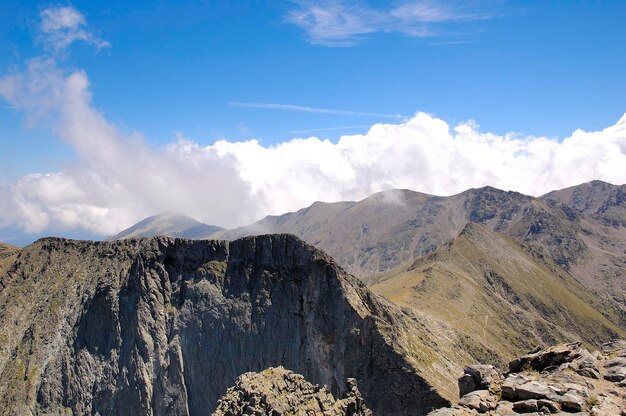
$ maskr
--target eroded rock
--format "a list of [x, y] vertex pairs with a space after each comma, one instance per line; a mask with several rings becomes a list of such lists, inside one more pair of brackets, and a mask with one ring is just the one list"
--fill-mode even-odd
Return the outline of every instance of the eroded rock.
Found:
[[336, 401], [327, 387], [322, 387], [309, 383], [303, 376], [287, 370], [282, 367], [277, 368], [269, 368], [259, 373], [245, 373], [237, 379], [234, 386], [228, 389], [225, 396], [219, 400], [214, 416], [256, 415], [260, 416], [299, 415], [350, 416], [372, 416], [372, 412], [367, 408], [354, 379], [347, 379], [347, 392], [344, 398]]
[[[495, 395], [496, 401], [491, 400], [495, 397], [487, 390], [475, 390], [463, 396], [459, 401], [457, 406], [442, 411], [441, 415], [450, 416], [484, 413], [495, 416], [514, 416], [518, 414], [544, 415], [549, 414], [571, 414], [601, 416], [626, 416], [626, 381], [622, 378], [621, 373], [626, 357], [626, 343], [620, 339], [604, 345], [601, 352], [590, 353], [577, 343], [564, 344], [542, 350], [538, 349], [512, 362], [511, 370], [502, 381], [497, 381], [488, 387], [492, 392], [500, 390], [501, 396]], [[488, 377], [480, 376], [481, 372], [466, 369], [459, 381], [459, 386], [466, 389], [473, 388]]]

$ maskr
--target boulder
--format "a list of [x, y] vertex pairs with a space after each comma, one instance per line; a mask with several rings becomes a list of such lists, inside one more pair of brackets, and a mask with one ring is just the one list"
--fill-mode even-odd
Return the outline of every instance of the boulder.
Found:
[[497, 396], [496, 396], [487, 390], [476, 390], [463, 396], [459, 401], [459, 405], [471, 409], [478, 411], [480, 413], [484, 413], [488, 411], [496, 408], [498, 400]]
[[526, 370], [532, 370], [541, 371], [548, 367], [555, 366], [559, 366], [565, 363], [571, 362], [582, 355], [583, 351], [580, 347], [580, 342], [562, 344], [544, 349], [535, 350], [528, 354], [514, 360], [509, 363], [509, 371], [514, 373]]
[[568, 412], [580, 412], [583, 410], [583, 406], [585, 402], [580, 396], [570, 391], [561, 396], [556, 399], [560, 405], [562, 410]]
[[529, 378], [521, 375], [511, 375], [502, 383], [502, 397], [508, 400], [515, 401], [534, 399], [552, 399], [556, 396], [564, 392], [557, 387], [555, 387], [542, 382], [533, 380], [529, 381]]
[[475, 390], [485, 390], [498, 391], [502, 380], [502, 375], [493, 365], [482, 365], [478, 364], [465, 367], [463, 375], [459, 378], [458, 383], [461, 397]]
[[607, 360], [602, 364], [605, 370], [604, 378], [609, 381], [618, 382], [622, 381], [626, 379], [626, 357], [618, 357]]
[[553, 401], [547, 400], [528, 399], [528, 400], [519, 401], [512, 404], [513, 410], [518, 413], [529, 413], [533, 412], [552, 413], [558, 413], [560, 410], [559, 405]]

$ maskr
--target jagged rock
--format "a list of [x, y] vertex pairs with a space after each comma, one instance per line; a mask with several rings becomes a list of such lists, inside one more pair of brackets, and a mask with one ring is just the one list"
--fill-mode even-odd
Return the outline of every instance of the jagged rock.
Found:
[[459, 401], [459, 405], [475, 410], [481, 413], [484, 413], [495, 408], [497, 405], [498, 398], [493, 394], [487, 390], [475, 390], [463, 396]]
[[559, 406], [554, 402], [549, 400], [535, 399], [529, 399], [527, 400], [520, 401], [513, 403], [513, 410], [519, 413], [541, 412], [546, 413], [558, 413], [560, 410]]
[[212, 416], [257, 415], [261, 416], [322, 414], [326, 416], [372, 416], [371, 411], [365, 406], [364, 401], [359, 392], [354, 379], [347, 379], [347, 392], [344, 398], [340, 400], [335, 400], [327, 387], [320, 387], [307, 382], [303, 376], [287, 370], [282, 367], [267, 369], [260, 373], [246, 373], [238, 378], [234, 386], [228, 389], [225, 396], [219, 400], [217, 408]]
[[583, 406], [585, 402], [581, 397], [570, 391], [557, 398], [558, 401], [564, 411], [571, 412], [579, 412], [583, 410]]
[[552, 399], [561, 392], [554, 387], [538, 381], [528, 381], [522, 378], [516, 377], [508, 377], [504, 382], [502, 386], [502, 396], [507, 399], [514, 401], [532, 399]]
[[458, 381], [460, 393], [460, 397], [476, 390], [484, 390], [499, 391], [499, 385], [502, 381], [502, 374], [492, 365], [478, 365], [465, 366], [464, 375], [460, 377]]
[[574, 343], [562, 344], [545, 349], [541, 349], [514, 360], [509, 363], [509, 371], [513, 373], [525, 370], [532, 370], [541, 371], [548, 367], [555, 366], [559, 366], [564, 363], [568, 363], [581, 356], [582, 352], [579, 341]]
[[[576, 344], [559, 345], [542, 350], [538, 349], [515, 361], [517, 363], [525, 362], [524, 370], [508, 373], [501, 385], [501, 398], [485, 390], [476, 390], [462, 397], [456, 406], [428, 416], [456, 416], [486, 412], [492, 416], [514, 416], [521, 413], [529, 413], [534, 415], [572, 413], [582, 415], [605, 416], [619, 415], [626, 416], [626, 381], [612, 383], [600, 377], [589, 377], [584, 371], [590, 371], [602, 374], [606, 377], [605, 371], [620, 367], [625, 343], [617, 340], [605, 345], [601, 353], [590, 353]], [[476, 383], [467, 368], [459, 380], [460, 386], [472, 386]], [[533, 368], [533, 364], [536, 368], [543, 368], [542, 373]], [[495, 398], [495, 402], [484, 400], [487, 398]]]
[[605, 370], [604, 378], [609, 381], [618, 382], [622, 381], [626, 379], [626, 357], [615, 357], [604, 362], [603, 366]]
[[626, 340], [619, 339], [615, 339], [611, 341], [603, 344], [601, 347], [602, 352], [606, 355], [623, 354], [626, 350]]

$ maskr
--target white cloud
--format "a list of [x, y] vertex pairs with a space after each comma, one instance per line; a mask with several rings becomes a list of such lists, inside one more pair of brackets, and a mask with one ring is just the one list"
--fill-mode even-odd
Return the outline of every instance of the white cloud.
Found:
[[438, 36], [446, 33], [439, 26], [443, 23], [455, 22], [457, 23], [488, 19], [493, 16], [489, 13], [483, 11], [484, 7], [476, 7], [480, 4], [475, 2], [473, 10], [466, 5], [433, 0], [406, 1], [394, 7], [382, 8], [375, 8], [369, 5], [365, 1], [353, 0], [326, 0], [322, 1], [303, 0], [295, 2], [299, 6], [287, 14], [287, 21], [300, 27], [306, 32], [308, 39], [311, 43], [327, 46], [349, 46], [354, 44], [365, 35], [377, 32], [397, 32], [413, 37], [425, 37]]
[[70, 6], [60, 6], [58, 7], [49, 7], [43, 10], [40, 15], [41, 19], [40, 30], [44, 41], [46, 45], [56, 52], [62, 51], [74, 42], [79, 41], [85, 42], [93, 45], [99, 48], [109, 47], [110, 43], [102, 39], [87, 28], [87, 23], [84, 15], [74, 8]]
[[[596, 179], [626, 184], [626, 114], [614, 125], [595, 132], [577, 131], [561, 141], [542, 137], [501, 136], [482, 132], [473, 121], [453, 126], [424, 112], [399, 123], [375, 124], [364, 134], [342, 136], [336, 144], [318, 137], [296, 138], [267, 148], [254, 140], [241, 142], [219, 141], [210, 146], [203, 146], [181, 135], [163, 151], [151, 148], [140, 134], [123, 132], [93, 106], [88, 77], [84, 71], [65, 71], [53, 58], [39, 58], [28, 61], [23, 71], [0, 77], [0, 95], [15, 109], [24, 112], [32, 121], [48, 124], [62, 140], [74, 149], [79, 161], [59, 172], [27, 175], [15, 181], [0, 183], [0, 227], [18, 227], [28, 232], [78, 228], [105, 235], [111, 235], [147, 216], [164, 211], [181, 211], [207, 223], [229, 227], [249, 223], [268, 214], [279, 214], [307, 206], [316, 201], [358, 200], [378, 191], [395, 188], [406, 188], [439, 195], [449, 195], [474, 187], [489, 185], [534, 195]], [[75, 27], [80, 18], [70, 16], [57, 25]]]
[[239, 142], [219, 141], [209, 147], [180, 136], [164, 151], [153, 150], [138, 133], [124, 134], [92, 106], [87, 75], [81, 71], [66, 73], [52, 60], [31, 60], [24, 72], [0, 79], [0, 93], [13, 107], [51, 123], [60, 138], [73, 147], [80, 160], [78, 164], [61, 172], [28, 175], [16, 181], [0, 184], [0, 226], [18, 226], [29, 232], [39, 232], [53, 227], [80, 228], [103, 234], [112, 234], [149, 215], [162, 211], [182, 211], [208, 223], [226, 226], [246, 224], [267, 214], [278, 214], [298, 209], [317, 201], [356, 200], [383, 189], [404, 188], [442, 195], [454, 194], [468, 188], [488, 185], [534, 195], [595, 179], [626, 184], [626, 115], [614, 125], [597, 132], [576, 131], [562, 141], [541, 137], [502, 136], [482, 132], [474, 122], [453, 126], [426, 113], [419, 113], [409, 120], [395, 124], [374, 124], [365, 135], [344, 135], [336, 144], [316, 137], [298, 138], [267, 148], [254, 140]]

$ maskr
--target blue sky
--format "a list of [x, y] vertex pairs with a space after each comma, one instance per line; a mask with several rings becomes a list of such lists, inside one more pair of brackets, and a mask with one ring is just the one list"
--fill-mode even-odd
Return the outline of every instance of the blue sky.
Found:
[[[229, 143], [257, 139], [264, 148], [285, 143], [296, 137], [315, 136], [336, 143], [342, 135], [366, 134], [375, 123], [402, 123], [421, 111], [446, 122], [450, 128], [474, 119], [480, 134], [538, 136], [561, 141], [577, 129], [592, 132], [614, 125], [626, 110], [626, 3], [620, 1], [590, 2], [546, 2], [492, 1], [450, 2], [402, 0], [385, 2], [333, 1], [312, 2], [216, 1], [178, 2], [117, 1], [57, 3], [5, 0], [0, 7], [0, 78], [22, 72], [31, 58], [52, 57], [55, 67], [66, 75], [79, 70], [88, 78], [89, 105], [127, 138], [138, 133], [153, 152], [164, 151], [182, 135], [202, 148], [225, 138]], [[0, 108], [0, 181], [10, 185], [29, 173], [63, 172], [88, 165], [73, 141], [62, 136], [54, 110], [39, 118], [32, 107], [20, 107], [6, 97]], [[65, 7], [73, 9], [85, 19], [79, 29], [90, 35], [55, 50], [50, 37], [55, 33], [42, 30], [42, 12]], [[122, 223], [150, 211], [150, 203], [128, 215]], [[382, 187], [404, 183], [391, 177]], [[24, 222], [4, 221], [19, 229]], [[327, 195], [332, 199], [346, 196], [341, 192]], [[372, 184], [357, 195], [377, 189]], [[442, 194], [457, 189], [443, 187]], [[425, 190], [438, 191], [434, 185]]]

